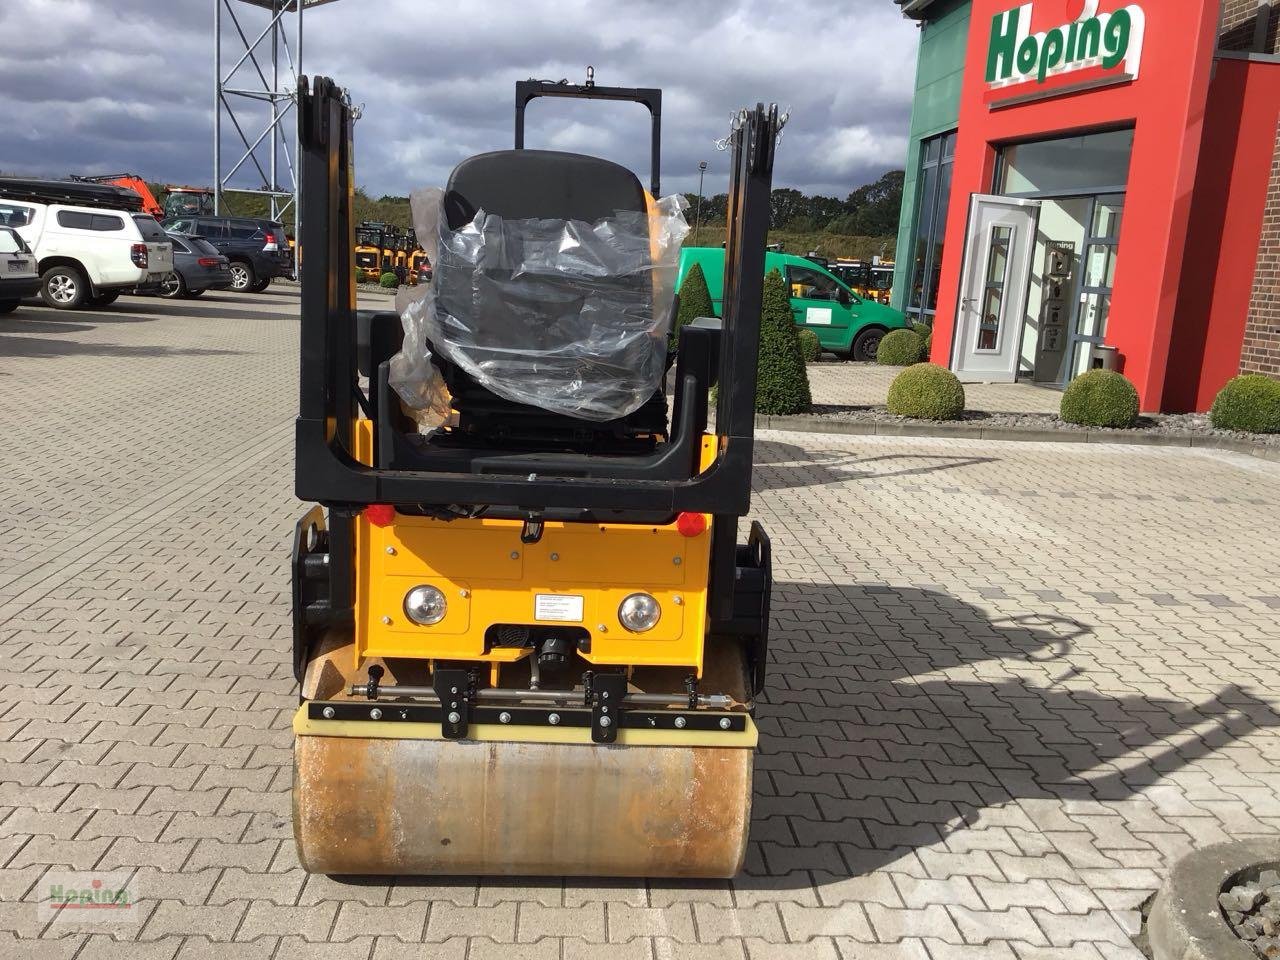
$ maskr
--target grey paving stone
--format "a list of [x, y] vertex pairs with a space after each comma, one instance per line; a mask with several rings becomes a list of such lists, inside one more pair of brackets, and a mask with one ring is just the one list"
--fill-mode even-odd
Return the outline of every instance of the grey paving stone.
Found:
[[453, 936], [488, 937], [500, 943], [513, 944], [516, 939], [517, 904], [508, 902], [486, 907], [459, 907], [449, 903], [432, 903], [425, 936], [426, 940], [439, 942]]
[[375, 936], [372, 960], [463, 960], [467, 955], [468, 941], [462, 937], [455, 937], [438, 944], [428, 943], [406, 943], [395, 938]]
[[177, 935], [202, 936], [215, 941], [230, 941], [235, 934], [248, 909], [248, 903], [243, 900], [221, 906], [194, 905], [167, 899], [159, 902], [151, 916], [143, 934], [146, 939], [159, 939]]
[[89, 937], [82, 950], [77, 956], [77, 960], [117, 960], [124, 953], [132, 960], [171, 960], [178, 954], [183, 941], [180, 936], [171, 936], [163, 940], [148, 942], [135, 941], [123, 943], [105, 934], [94, 934]]
[[[687, 903], [677, 904], [662, 908], [637, 906], [630, 903], [612, 901], [606, 904], [607, 943], [623, 943], [637, 938], [648, 939], [656, 937], [668, 938], [683, 943], [693, 943], [699, 941], [699, 931], [703, 940], [719, 940], [715, 933], [718, 928], [715, 916], [700, 914], [696, 929], [694, 919], [695, 906]], [[749, 925], [750, 911], [731, 911], [740, 928], [745, 915]], [[721, 909], [709, 904], [698, 904], [696, 909], [709, 912]], [[776, 923], [776, 911], [767, 906], [755, 909], [756, 914], [767, 909]], [[732, 935], [741, 936], [740, 930], [735, 930]]]
[[284, 906], [265, 901], [253, 901], [234, 936], [236, 940], [250, 941], [262, 935], [285, 937], [297, 934], [309, 942], [320, 942], [328, 939], [339, 905], [335, 903], [322, 903], [309, 906]]

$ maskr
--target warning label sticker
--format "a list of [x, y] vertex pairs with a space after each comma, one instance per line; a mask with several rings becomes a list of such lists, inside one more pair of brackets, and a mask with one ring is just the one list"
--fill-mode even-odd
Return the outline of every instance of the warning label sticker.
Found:
[[535, 594], [535, 620], [540, 621], [571, 622], [582, 622], [584, 613], [584, 596], [578, 595]]

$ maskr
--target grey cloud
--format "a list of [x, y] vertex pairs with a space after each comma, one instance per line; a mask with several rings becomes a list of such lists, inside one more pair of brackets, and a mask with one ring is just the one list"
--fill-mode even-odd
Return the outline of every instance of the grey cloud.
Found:
[[[793, 108], [776, 169], [777, 184], [841, 195], [904, 161], [916, 36], [889, 0], [800, 0], [785, 6], [760, 0], [606, 3], [596, 0], [497, 0], [459, 13], [457, 5], [415, 0], [343, 0], [307, 13], [306, 70], [335, 77], [366, 110], [357, 128], [357, 180], [375, 194], [406, 193], [415, 186], [441, 181], [458, 160], [473, 153], [510, 144], [514, 80], [531, 77], [580, 81], [589, 62], [603, 84], [659, 86], [664, 90], [663, 187], [668, 190], [695, 190], [698, 160], [708, 160], [707, 193], [725, 189], [727, 160], [711, 144], [726, 131], [731, 110], [763, 99]], [[23, 38], [0, 46], [0, 169], [55, 174], [129, 169], [157, 180], [201, 183], [211, 180], [212, 78], [212, 4], [206, 0], [114, 0], [110, 17], [89, 0], [29, 0], [21, 5], [0, 5], [0, 35]], [[647, 126], [642, 110], [626, 105], [538, 101], [529, 110], [529, 143], [601, 153], [647, 174]], [[266, 14], [234, 2], [252, 37]], [[247, 109], [241, 112], [251, 139], [264, 121]], [[259, 186], [261, 178], [247, 164], [239, 185]], [[236, 146], [235, 132], [224, 128], [224, 150]]]

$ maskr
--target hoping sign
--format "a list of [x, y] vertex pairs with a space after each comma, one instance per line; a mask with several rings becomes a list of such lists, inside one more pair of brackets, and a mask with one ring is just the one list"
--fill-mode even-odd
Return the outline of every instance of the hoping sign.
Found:
[[[1069, 90], [1134, 79], [1138, 76], [1145, 25], [1145, 13], [1135, 3], [1109, 13], [1097, 13], [1099, 0], [1085, 0], [1079, 19], [1039, 33], [1030, 33], [1034, 11], [1032, 2], [998, 14], [992, 20], [985, 80], [993, 92], [1009, 93], [1011, 98], [1031, 99]], [[1004, 89], [1024, 84], [1036, 86], [1031, 90], [1008, 91]]]

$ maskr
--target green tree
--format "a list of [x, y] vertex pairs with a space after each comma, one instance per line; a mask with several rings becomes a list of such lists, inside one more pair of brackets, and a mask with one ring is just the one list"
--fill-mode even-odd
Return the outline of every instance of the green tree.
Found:
[[811, 406], [810, 385], [785, 283], [780, 272], [775, 269], [765, 277], [760, 322], [760, 338], [757, 383], [756, 411], [768, 415], [788, 415], [806, 412]]
[[668, 340], [669, 349], [674, 350], [678, 345], [679, 331], [690, 322], [699, 317], [715, 317], [714, 309], [708, 286], [701, 265], [695, 262], [684, 278], [679, 290], [679, 305], [674, 327], [670, 332]]
[[852, 192], [845, 201], [847, 212], [853, 216], [853, 233], [868, 236], [887, 236], [896, 234], [901, 207], [905, 173], [901, 170], [891, 170], [874, 182], [863, 186]]
[[807, 212], [808, 198], [798, 190], [791, 188], [777, 188], [771, 191], [770, 202], [771, 223], [780, 227], [788, 224], [795, 218], [803, 215]]

